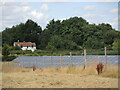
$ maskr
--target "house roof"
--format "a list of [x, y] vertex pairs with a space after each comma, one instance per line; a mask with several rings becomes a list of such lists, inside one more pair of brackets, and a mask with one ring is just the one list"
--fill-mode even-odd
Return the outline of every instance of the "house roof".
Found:
[[36, 44], [31, 42], [15, 42], [14, 41], [15, 45], [20, 46], [36, 46]]

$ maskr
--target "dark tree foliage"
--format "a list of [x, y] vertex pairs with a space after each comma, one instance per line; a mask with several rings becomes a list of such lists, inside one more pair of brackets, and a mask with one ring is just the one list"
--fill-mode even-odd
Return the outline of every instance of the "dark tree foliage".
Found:
[[2, 33], [3, 44], [6, 43], [10, 45], [13, 45], [13, 43], [19, 40], [19, 41], [34, 42], [38, 45], [39, 43], [38, 39], [42, 31], [41, 27], [36, 24], [38, 23], [33, 22], [35, 21], [29, 20], [24, 24], [22, 23], [16, 26], [14, 26], [11, 28], [6, 28]]
[[20, 50], [22, 49], [18, 46], [16, 46], [11, 48], [14, 50]]
[[35, 22], [31, 20], [30, 19], [25, 22], [27, 23], [22, 23], [16, 26], [14, 26], [11, 28], [6, 28], [2, 33], [3, 44], [5, 43], [9, 45], [13, 45], [14, 42], [18, 40], [23, 41], [27, 41], [34, 42], [37, 44], [37, 48], [41, 49], [58, 50], [72, 50], [84, 48], [93, 48], [97, 49], [100, 48], [104, 48], [104, 46], [107, 46], [111, 48], [115, 48], [117, 41], [115, 40], [120, 38], [120, 32], [113, 29], [111, 25], [109, 24], [102, 23], [98, 25], [94, 24], [89, 24], [86, 20], [81, 17], [72, 17], [70, 18], [62, 21], [60, 20], [56, 20], [52, 19], [43, 31], [40, 26]]
[[50, 50], [76, 50], [77, 48], [77, 44], [71, 40], [69, 40], [65, 39], [60, 36], [56, 35], [58, 36], [52, 36], [52, 38], [51, 38], [49, 43], [48, 44], [46, 48]]
[[7, 56], [10, 54], [10, 49], [9, 45], [5, 44], [4, 43], [2, 50], [2, 55]]

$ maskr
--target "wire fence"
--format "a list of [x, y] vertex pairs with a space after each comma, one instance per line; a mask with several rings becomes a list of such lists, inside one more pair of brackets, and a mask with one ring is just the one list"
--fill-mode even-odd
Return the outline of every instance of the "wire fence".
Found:
[[[39, 68], [50, 67], [57, 67], [72, 66], [79, 66], [84, 65], [86, 66], [92, 64], [102, 62], [100, 63], [106, 64], [106, 60], [104, 59], [106, 59], [103, 55], [99, 56], [89, 55], [88, 57], [87, 55], [86, 61], [85, 63], [84, 56], [70, 56], [72, 57], [68, 56], [34, 56], [36, 57], [30, 56], [22, 56], [18, 58], [11, 62], [19, 62], [18, 66], [25, 67], [32, 67], [34, 66]], [[108, 56], [108, 58], [107, 56], [108, 64], [112, 64], [116, 65], [118, 64], [118, 60], [117, 56]]]
[[73, 66], [84, 66], [85, 68], [90, 65], [92, 64], [96, 64], [101, 62], [102, 63], [105, 65], [110, 64], [117, 65], [119, 64], [118, 60], [119, 56], [117, 55], [107, 55], [107, 51], [106, 46], [104, 50], [103, 49], [104, 55], [90, 55], [90, 53], [92, 53], [87, 50], [83, 50], [83, 55], [76, 55], [78, 56], [72, 55], [72, 53], [71, 51], [69, 55], [64, 55], [63, 57], [61, 53], [59, 56], [21, 56], [13, 60], [12, 62], [18, 62], [17, 66], [22, 67], [31, 67], [42, 68], [57, 67]]

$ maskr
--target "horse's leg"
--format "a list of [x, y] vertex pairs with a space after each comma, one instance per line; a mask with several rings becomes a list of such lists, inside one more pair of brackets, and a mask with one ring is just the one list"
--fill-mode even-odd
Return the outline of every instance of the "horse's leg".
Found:
[[102, 69], [104, 68], [101, 68], [101, 72], [102, 74]]
[[100, 71], [98, 67], [98, 71], [97, 69], [98, 73], [99, 76]]

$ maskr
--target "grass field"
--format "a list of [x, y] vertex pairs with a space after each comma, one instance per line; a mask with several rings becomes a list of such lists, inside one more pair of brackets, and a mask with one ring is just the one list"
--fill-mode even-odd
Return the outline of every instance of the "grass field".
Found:
[[15, 63], [5, 62], [3, 64], [2, 72], [3, 70], [2, 75], [3, 75], [2, 80], [3, 81], [2, 86], [4, 88], [117, 88], [118, 86], [118, 68], [119, 67], [110, 65], [104, 68], [103, 72], [101, 75], [97, 75], [96, 68], [95, 69], [96, 65], [95, 64], [88, 66], [84, 71], [83, 67], [69, 67], [55, 68], [51, 68], [37, 69], [34, 71], [30, 68], [14, 67]]

